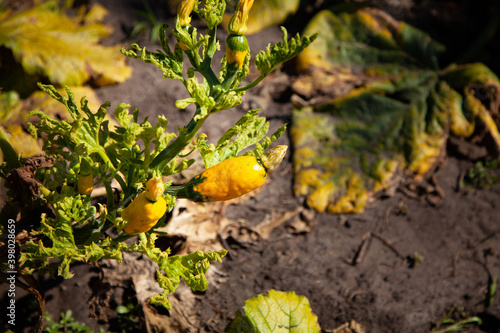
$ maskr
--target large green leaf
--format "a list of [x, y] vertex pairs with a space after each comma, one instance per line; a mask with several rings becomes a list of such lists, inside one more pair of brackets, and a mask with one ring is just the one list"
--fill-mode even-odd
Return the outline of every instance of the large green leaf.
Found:
[[317, 321], [317, 317], [312, 311], [307, 297], [296, 295], [294, 291], [286, 292], [271, 290], [266, 294], [259, 294], [246, 301], [244, 306], [245, 314], [237, 312], [235, 320], [226, 328], [226, 332], [230, 333], [237, 332], [257, 333], [278, 332], [288, 332], [305, 333], [320, 332], [321, 330]]
[[[432, 172], [445, 153], [447, 139], [450, 134], [470, 138], [479, 122], [486, 129], [490, 143], [490, 152], [497, 157], [500, 152], [500, 134], [485, 101], [491, 101], [489, 109], [493, 110], [500, 97], [500, 81], [486, 66], [479, 64], [452, 66], [439, 71], [438, 57], [444, 48], [423, 32], [403, 22], [397, 21], [380, 10], [365, 8], [351, 13], [336, 14], [326, 10], [319, 13], [311, 20], [304, 33], [322, 31], [315, 43], [298, 55], [298, 68], [310, 70], [294, 85], [303, 96], [318, 96], [316, 90], [325, 95], [316, 103], [314, 99], [296, 108], [291, 134], [294, 147], [295, 178], [294, 193], [307, 197], [306, 202], [312, 209], [334, 213], [360, 213], [375, 194], [396, 184], [396, 175], [405, 174], [421, 175]], [[476, 96], [474, 92], [483, 92], [483, 96]], [[318, 82], [325, 81], [325, 87]]]
[[0, 22], [0, 44], [12, 50], [15, 59], [21, 63], [25, 71], [31, 74], [38, 74], [47, 76], [52, 83], [64, 85], [82, 85], [91, 78], [95, 84], [106, 85], [121, 82], [129, 78], [131, 74], [131, 68], [125, 64], [125, 60], [119, 51], [120, 47], [98, 45], [99, 40], [109, 35], [112, 30], [108, 27], [96, 22], [104, 17], [105, 9], [100, 6], [94, 6], [87, 14], [74, 17], [69, 17], [60, 12], [57, 5], [54, 1], [49, 1], [29, 9], [11, 14], [5, 13], [3, 18]]

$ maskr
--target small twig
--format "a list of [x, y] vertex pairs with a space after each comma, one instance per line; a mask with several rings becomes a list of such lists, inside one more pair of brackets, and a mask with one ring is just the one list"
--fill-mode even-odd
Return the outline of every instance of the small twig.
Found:
[[369, 246], [372, 234], [372, 232], [370, 231], [362, 235], [362, 241], [353, 259], [348, 262], [350, 264], [354, 266], [360, 263], [363, 259], [366, 253]]
[[490, 233], [485, 237], [478, 242], [473, 248], [474, 249], [478, 249], [476, 248], [493, 238], [495, 238], [499, 233], [500, 235], [500, 230], [498, 230]]
[[406, 256], [405, 256], [398, 250], [393, 246], [391, 241], [385, 237], [375, 232], [372, 232], [372, 235], [379, 240], [390, 249], [400, 258], [405, 261], [406, 260]]
[[453, 262], [453, 266], [452, 277], [455, 277], [457, 274], [457, 265], [461, 250], [462, 250], [462, 248], [458, 250], [454, 257]]
[[392, 208], [390, 205], [386, 210], [384, 216], [384, 220], [386, 225], [389, 226], [389, 217], [392, 210]]

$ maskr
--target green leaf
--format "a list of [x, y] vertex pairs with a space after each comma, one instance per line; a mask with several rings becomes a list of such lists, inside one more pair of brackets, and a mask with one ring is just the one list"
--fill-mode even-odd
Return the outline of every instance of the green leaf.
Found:
[[260, 51], [256, 57], [255, 64], [262, 76], [266, 76], [274, 70], [279, 65], [297, 56], [300, 52], [308, 47], [316, 38], [319, 34], [314, 33], [309, 36], [305, 35], [303, 36], [297, 35], [289, 40], [286, 29], [282, 26], [283, 36], [283, 41], [273, 45], [274, 46], [268, 45], [265, 51]]
[[107, 85], [125, 81], [131, 74], [131, 67], [127, 66], [117, 47], [113, 46], [106, 47], [98, 44], [100, 39], [109, 35], [112, 30], [101, 24], [87, 21], [85, 16], [69, 17], [60, 12], [55, 1], [49, 1], [29, 9], [12, 14], [0, 22], [0, 44], [12, 50], [14, 56], [29, 74], [39, 74], [47, 76], [52, 83], [63, 85], [82, 85], [91, 79], [97, 85]]
[[235, 321], [228, 326], [225, 331], [229, 333], [238, 332], [257, 332], [262, 333], [273, 332], [295, 332], [299, 333], [320, 332], [321, 330], [317, 321], [317, 317], [312, 311], [306, 297], [296, 295], [294, 291], [286, 292], [270, 290], [267, 295], [263, 294], [257, 295], [246, 301], [244, 306], [245, 314], [237, 313]]
[[55, 99], [64, 105], [73, 119], [59, 121], [40, 111], [33, 111], [27, 116], [36, 116], [40, 118], [40, 122], [36, 126], [37, 131], [46, 133], [49, 136], [44, 145], [44, 150], [54, 149], [54, 152], [66, 155], [65, 148], [85, 154], [90, 154], [94, 153], [98, 154], [103, 161], [108, 167], [112, 167], [111, 163], [104, 149], [99, 142], [100, 126], [106, 116], [109, 103], [104, 104], [94, 113], [89, 110], [87, 98], [82, 98], [80, 107], [77, 106], [74, 95], [70, 89], [66, 87], [67, 97], [61, 95], [53, 86], [39, 84], [40, 88]]
[[222, 22], [224, 13], [226, 8], [226, 0], [208, 0], [203, 7], [194, 6], [194, 11], [198, 13], [203, 20], [207, 23], [208, 29], [211, 29], [217, 26]]
[[138, 244], [134, 243], [127, 249], [130, 251], [138, 251], [146, 254], [154, 262], [158, 264], [157, 274], [156, 278], [159, 286], [165, 290], [160, 294], [153, 295], [150, 300], [152, 304], [162, 306], [168, 309], [171, 309], [171, 304], [167, 297], [168, 294], [177, 291], [181, 277], [193, 291], [205, 291], [208, 285], [208, 281], [205, 275], [212, 261], [216, 261], [221, 262], [223, 257], [227, 254], [227, 250], [223, 250], [212, 252], [203, 252], [199, 251], [182, 256], [168, 256], [169, 251], [162, 251], [155, 247], [156, 234], [153, 233], [149, 234], [139, 234], [140, 241]]
[[[134, 50], [127, 50], [123, 48], [119, 51], [125, 56], [141, 60], [146, 63], [152, 63], [157, 67], [162, 70], [164, 78], [174, 79], [178, 79], [182, 80], [183, 76], [182, 72], [183, 68], [182, 58], [178, 59], [178, 57], [173, 57], [171, 52], [167, 53], [164, 53], [160, 51], [154, 52], [147, 51], [145, 47], [141, 47], [136, 44], [132, 44], [132, 47]], [[140, 52], [139, 53], [135, 52], [135, 50]]]
[[[198, 145], [206, 168], [213, 166], [229, 158], [237, 156], [239, 152], [253, 145], [257, 145], [255, 149], [245, 153], [245, 155], [249, 155], [260, 156], [266, 148], [284, 132], [286, 127], [284, 126], [279, 129], [270, 137], [265, 137], [269, 128], [269, 124], [264, 117], [257, 116], [259, 109], [252, 109], [247, 112], [234, 126], [227, 130], [225, 134], [220, 138], [216, 145], [212, 144], [208, 145], [201, 141]], [[260, 140], [263, 143], [259, 144]]]

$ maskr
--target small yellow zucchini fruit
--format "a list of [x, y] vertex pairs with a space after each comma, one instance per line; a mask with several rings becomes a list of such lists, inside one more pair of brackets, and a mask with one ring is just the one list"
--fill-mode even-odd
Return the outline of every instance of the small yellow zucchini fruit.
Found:
[[122, 212], [122, 218], [123, 218], [129, 221], [123, 230], [128, 234], [133, 235], [144, 232], [149, 231], [167, 211], [167, 205], [166, 200], [162, 197], [164, 189], [163, 183], [160, 177], [152, 177], [146, 184], [146, 190], [137, 196]]
[[165, 191], [181, 198], [185, 198], [197, 202], [205, 202], [224, 201], [239, 197], [261, 186], [264, 182], [267, 176], [267, 171], [272, 169], [281, 162], [287, 150], [287, 146], [277, 146], [264, 155], [259, 159], [253, 156], [240, 156], [228, 159], [216, 165], [209, 168], [200, 174], [194, 177], [186, 184], [182, 186], [169, 188]]

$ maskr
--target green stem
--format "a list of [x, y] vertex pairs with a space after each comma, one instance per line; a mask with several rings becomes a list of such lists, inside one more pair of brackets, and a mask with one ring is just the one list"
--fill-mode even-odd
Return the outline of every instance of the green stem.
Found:
[[109, 181], [108, 180], [104, 180], [103, 183], [105, 187], [107, 196], [107, 207], [108, 211], [111, 211], [113, 209], [114, 201], [114, 195], [113, 190]]
[[148, 141], [149, 142], [144, 142], [145, 147], [144, 150], [144, 164], [146, 170], [149, 166], [150, 160], [150, 142]]
[[20, 167], [20, 164], [18, 156], [8, 138], [3, 126], [0, 125], [0, 148], [3, 153], [5, 159], [10, 170]]
[[187, 133], [183, 135], [179, 135], [174, 142], [167, 147], [159, 154], [152, 160], [149, 166], [152, 169], [157, 169], [161, 171], [171, 160], [178, 156], [183, 149], [191, 143], [195, 136], [198, 131], [208, 116], [207, 115], [200, 119], [194, 120], [200, 114], [201, 110], [198, 105], [195, 114], [189, 123], [185, 128]]
[[127, 185], [125, 181], [120, 175], [121, 174], [116, 173], [114, 178], [119, 184], [123, 192], [127, 187]]
[[[102, 159], [104, 163], [108, 166], [110, 173], [114, 175], [114, 178], [119, 184], [123, 191], [124, 190], [128, 187], [126, 183], [123, 179], [116, 171], [116, 169], [104, 150], [103, 148], [97, 150], [97, 152]], [[108, 207], [112, 207], [110, 206], [109, 205], [109, 196], [108, 198]], [[104, 182], [104, 185], [106, 185], [106, 182]], [[106, 191], [108, 192], [108, 190], [106, 187]]]
[[261, 74], [259, 77], [252, 82], [244, 86], [242, 86], [234, 89], [232, 90], [236, 92], [245, 91], [254, 87], [258, 85], [265, 77], [265, 76]]
[[210, 86], [210, 87], [214, 87], [221, 84], [219, 80], [213, 71], [211, 63], [214, 55], [217, 49], [217, 45], [216, 32], [218, 30], [214, 27], [208, 31], [209, 39], [208, 45], [202, 62], [200, 67], [201, 71], [200, 72], [206, 79]]
[[115, 173], [116, 171], [116, 170], [113, 164], [107, 155], [105, 151], [101, 146], [97, 151], [98, 155], [102, 158], [103, 162], [107, 165], [111, 173]]
[[130, 235], [124, 232], [122, 234], [115, 238], [114, 239], [115, 242], [121, 242], [126, 240], [132, 237], [133, 237], [137, 235]]

